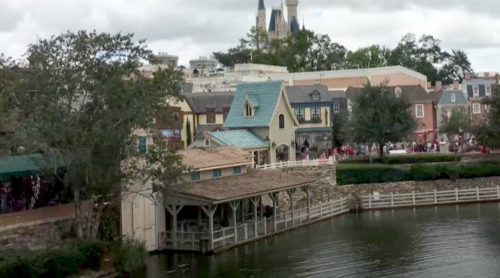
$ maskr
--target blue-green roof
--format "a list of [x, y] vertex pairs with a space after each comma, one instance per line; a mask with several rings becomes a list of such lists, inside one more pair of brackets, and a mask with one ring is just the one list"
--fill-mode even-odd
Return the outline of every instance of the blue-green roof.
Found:
[[[243, 128], [266, 127], [270, 125], [273, 114], [277, 106], [281, 93], [282, 85], [282, 81], [271, 81], [265, 82], [238, 85], [236, 93], [232, 103], [231, 108], [224, 125], [224, 128]], [[244, 107], [247, 99], [251, 105], [255, 106], [254, 117], [245, 117], [244, 112]]]
[[14, 177], [27, 177], [30, 175], [41, 171], [41, 167], [38, 165], [47, 165], [48, 163], [52, 164], [53, 163], [55, 167], [61, 167], [63, 163], [55, 163], [55, 160], [52, 159], [50, 160], [43, 156], [39, 154], [31, 154], [29, 155], [12, 156], [4, 157], [0, 157], [0, 181], [7, 181]]
[[209, 135], [214, 139], [224, 145], [228, 146], [232, 146], [240, 148], [244, 150], [253, 149], [259, 149], [268, 148], [269, 145], [270, 144], [260, 138], [253, 133], [247, 130], [230, 130], [232, 131], [210, 132], [209, 131]]
[[[458, 91], [444, 91], [439, 101], [438, 105], [456, 105], [460, 106], [463, 105], [467, 105], [467, 101], [462, 91], [456, 90]], [[453, 93], [455, 96], [455, 102], [452, 102], [452, 97]]]

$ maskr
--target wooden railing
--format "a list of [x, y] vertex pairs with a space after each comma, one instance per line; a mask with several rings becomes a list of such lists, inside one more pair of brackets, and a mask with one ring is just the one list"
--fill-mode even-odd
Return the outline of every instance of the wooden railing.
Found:
[[[211, 237], [208, 232], [195, 232], [177, 231], [175, 240], [172, 231], [163, 232], [159, 234], [159, 246], [163, 249], [189, 251], [200, 251], [201, 245], [201, 240], [206, 240], [213, 238], [213, 242], [214, 250], [233, 246], [273, 234], [281, 232], [316, 221], [349, 212], [351, 199], [345, 198], [339, 200], [322, 203], [310, 207], [310, 209], [303, 207], [285, 211], [277, 214], [275, 218], [271, 217], [259, 219], [256, 223], [252, 221], [229, 227], [224, 227], [213, 232], [213, 237]], [[176, 244], [173, 243], [176, 239]]]
[[399, 194], [387, 194], [383, 195], [375, 194], [371, 194], [362, 197], [362, 209], [368, 209], [389, 208], [406, 207], [423, 206], [445, 204], [451, 204], [472, 202], [493, 201], [500, 200], [500, 186], [496, 186], [498, 187], [486, 188], [458, 189], [441, 191], [437, 191], [417, 193], [416, 192]]
[[307, 167], [317, 167], [331, 165], [335, 165], [336, 161], [335, 157], [331, 156], [333, 157], [326, 159], [305, 160], [299, 161], [291, 161], [279, 162], [272, 164], [258, 165], [257, 164], [256, 169], [261, 170], [270, 170], [286, 168]]

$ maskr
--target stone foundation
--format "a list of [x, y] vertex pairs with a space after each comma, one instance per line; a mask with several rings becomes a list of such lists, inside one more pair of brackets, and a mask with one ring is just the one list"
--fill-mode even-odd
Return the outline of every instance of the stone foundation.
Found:
[[25, 249], [36, 250], [45, 248], [57, 244], [61, 244], [62, 241], [73, 238], [76, 236], [74, 229], [74, 219], [62, 220], [50, 222], [29, 224], [17, 227], [2, 229], [0, 227], [0, 250], [17, 249]]

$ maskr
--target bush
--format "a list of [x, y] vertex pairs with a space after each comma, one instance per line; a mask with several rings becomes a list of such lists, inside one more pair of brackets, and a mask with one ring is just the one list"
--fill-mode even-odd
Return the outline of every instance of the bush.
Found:
[[145, 268], [145, 261], [147, 254], [146, 250], [143, 244], [139, 242], [131, 240], [125, 240], [120, 244], [116, 245], [112, 250], [113, 255], [115, 259], [115, 266], [116, 270], [122, 273], [131, 273]]
[[459, 163], [445, 164], [419, 164], [408, 166], [399, 166], [379, 164], [339, 164], [337, 167], [337, 185], [373, 183], [392, 182], [415, 180], [419, 181], [443, 179], [449, 179], [454, 180], [460, 178], [476, 178], [481, 177], [500, 176], [500, 162], [496, 161], [480, 162], [457, 164]]
[[96, 241], [94, 242], [75, 242], [67, 245], [61, 248], [45, 251], [13, 251], [11, 258], [5, 257], [0, 261], [0, 277], [57, 277], [66, 277], [79, 273], [81, 269], [92, 269], [97, 270], [100, 266], [101, 257], [105, 249], [105, 244]]
[[[445, 154], [414, 154], [412, 155], [404, 155], [390, 156], [386, 156], [382, 158], [373, 158], [373, 163], [382, 164], [412, 164], [425, 163], [448, 162], [453, 162], [460, 158], [453, 155]], [[360, 159], [346, 160], [341, 161], [338, 163], [345, 164], [365, 164], [370, 163], [369, 157], [365, 157]]]

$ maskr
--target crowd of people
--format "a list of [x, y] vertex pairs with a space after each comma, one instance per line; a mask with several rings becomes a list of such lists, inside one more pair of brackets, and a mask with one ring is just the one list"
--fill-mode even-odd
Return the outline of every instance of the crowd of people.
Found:
[[48, 179], [33, 175], [29, 177], [15, 177], [6, 182], [0, 182], [0, 214], [24, 211], [41, 207], [56, 205], [66, 201], [69, 194], [65, 193], [64, 186], [55, 178]]

